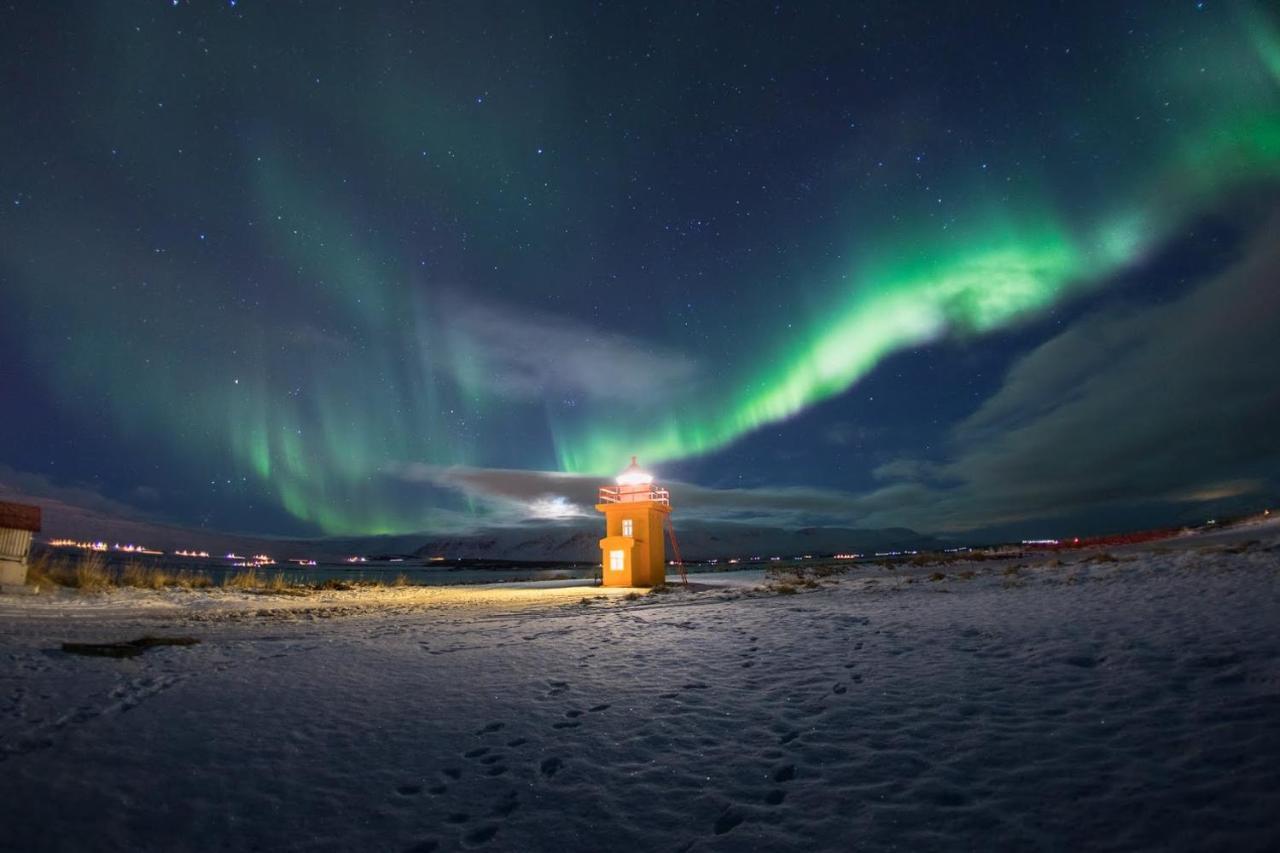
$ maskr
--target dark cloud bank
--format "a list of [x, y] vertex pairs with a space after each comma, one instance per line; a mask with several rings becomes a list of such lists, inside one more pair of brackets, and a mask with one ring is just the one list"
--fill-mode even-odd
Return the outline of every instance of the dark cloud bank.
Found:
[[878, 470], [885, 486], [856, 500], [862, 521], [873, 524], [885, 520], [932, 530], [1028, 530], [1030, 521], [1050, 527], [1086, 516], [1102, 527], [1175, 519], [1216, 506], [1255, 506], [1274, 492], [1280, 456], [1277, 444], [1280, 405], [1280, 219], [1273, 219], [1261, 230], [1246, 255], [1230, 269], [1166, 305], [1094, 314], [1046, 342], [1015, 364], [998, 392], [952, 430], [948, 460], [938, 465], [903, 459]]

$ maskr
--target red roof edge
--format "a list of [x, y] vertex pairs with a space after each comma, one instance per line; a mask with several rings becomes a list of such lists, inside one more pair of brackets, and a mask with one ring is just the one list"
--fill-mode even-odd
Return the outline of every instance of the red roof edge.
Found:
[[38, 506], [0, 501], [0, 528], [23, 530], [34, 532], [40, 532], [42, 523], [41, 508]]

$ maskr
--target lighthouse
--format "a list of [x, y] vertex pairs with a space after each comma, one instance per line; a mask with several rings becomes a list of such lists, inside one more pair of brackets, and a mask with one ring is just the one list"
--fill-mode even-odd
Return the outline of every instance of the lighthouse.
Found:
[[669, 492], [654, 485], [652, 474], [642, 471], [633, 455], [630, 465], [616, 478], [616, 485], [600, 487], [596, 509], [605, 515], [606, 535], [600, 541], [602, 556], [602, 582], [603, 586], [650, 587], [665, 583], [664, 527], [671, 512]]

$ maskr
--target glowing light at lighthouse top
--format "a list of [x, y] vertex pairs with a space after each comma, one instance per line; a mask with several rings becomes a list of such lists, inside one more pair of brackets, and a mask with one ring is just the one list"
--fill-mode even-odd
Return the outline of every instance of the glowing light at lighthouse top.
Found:
[[642, 470], [633, 455], [631, 463], [615, 480], [617, 486], [601, 486], [598, 493], [598, 504], [633, 503], [654, 503], [670, 506], [669, 492], [653, 484], [653, 475]]
[[636, 457], [632, 455], [630, 464], [616, 479], [616, 483], [621, 486], [645, 486], [650, 485], [653, 481], [653, 475], [644, 471], [639, 466]]

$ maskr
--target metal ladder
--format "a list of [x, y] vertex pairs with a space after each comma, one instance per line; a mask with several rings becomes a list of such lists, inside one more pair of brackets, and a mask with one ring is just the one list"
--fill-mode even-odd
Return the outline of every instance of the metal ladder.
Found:
[[679, 571], [682, 584], [686, 587], [688, 586], [687, 575], [670, 515], [665, 515], [665, 526], [671, 543], [675, 563]]

